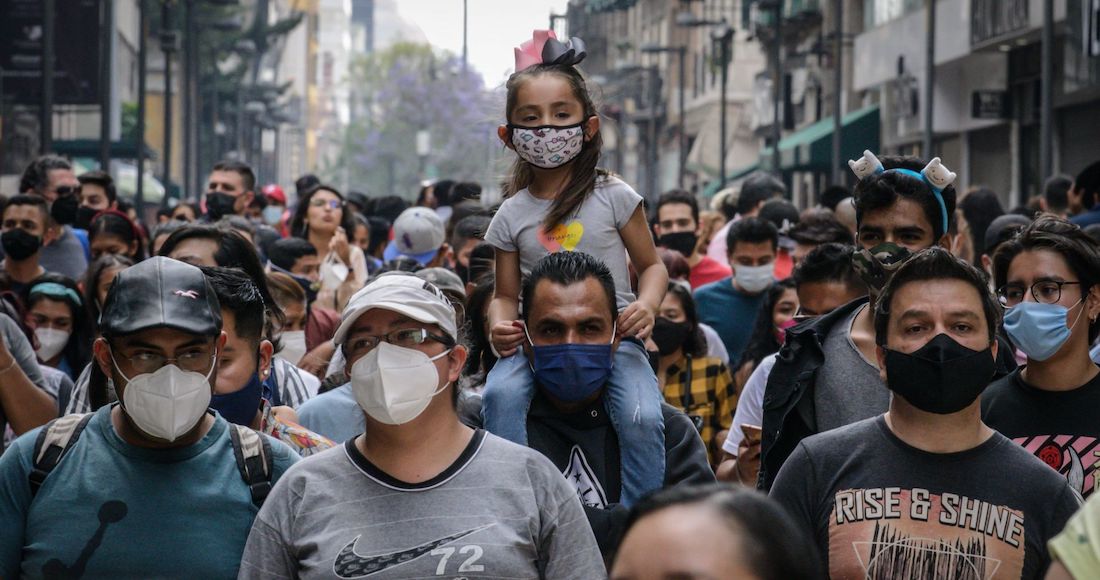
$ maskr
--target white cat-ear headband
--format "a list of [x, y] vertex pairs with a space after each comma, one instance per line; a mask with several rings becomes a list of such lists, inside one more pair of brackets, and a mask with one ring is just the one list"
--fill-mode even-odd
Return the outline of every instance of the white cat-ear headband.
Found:
[[865, 150], [862, 157], [857, 160], [849, 160], [848, 165], [860, 180], [872, 175], [890, 172], [900, 173], [920, 180], [926, 183], [931, 190], [940, 207], [943, 219], [942, 226], [942, 232], [946, 233], [948, 229], [948, 214], [942, 193], [944, 189], [953, 183], [957, 175], [942, 164], [939, 157], [933, 158], [919, 173], [908, 169], [900, 168], [885, 170], [882, 164], [872, 152]]

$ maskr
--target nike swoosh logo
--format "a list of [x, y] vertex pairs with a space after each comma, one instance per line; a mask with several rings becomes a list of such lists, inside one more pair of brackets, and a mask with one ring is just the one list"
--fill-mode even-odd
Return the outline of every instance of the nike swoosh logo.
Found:
[[344, 546], [338, 554], [333, 566], [334, 574], [341, 578], [356, 578], [371, 575], [392, 567], [412, 561], [430, 552], [438, 547], [455, 541], [461, 538], [488, 528], [495, 524], [489, 524], [438, 539], [404, 550], [366, 557], [356, 554], [355, 547], [362, 535], [357, 536], [350, 542]]

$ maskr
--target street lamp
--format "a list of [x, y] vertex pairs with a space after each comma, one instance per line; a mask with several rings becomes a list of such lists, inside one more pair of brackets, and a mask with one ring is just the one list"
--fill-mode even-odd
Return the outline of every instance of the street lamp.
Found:
[[727, 119], [728, 70], [732, 55], [732, 41], [734, 32], [725, 19], [709, 20], [696, 18], [689, 10], [683, 10], [677, 16], [676, 20], [678, 25], [688, 27], [712, 26], [716, 28], [711, 33], [712, 40], [719, 44], [719, 50], [721, 70], [720, 105], [720, 146], [719, 177], [720, 189], [725, 187], [727, 178], [726, 165], [726, 159], [728, 150]]
[[685, 90], [686, 76], [685, 67], [687, 47], [682, 45], [672, 47], [649, 44], [641, 47], [641, 52], [651, 54], [667, 53], [672, 52], [677, 53], [679, 70], [678, 83], [679, 146], [679, 163], [678, 182], [680, 190], [685, 188], [685, 182], [687, 147], [685, 117]]

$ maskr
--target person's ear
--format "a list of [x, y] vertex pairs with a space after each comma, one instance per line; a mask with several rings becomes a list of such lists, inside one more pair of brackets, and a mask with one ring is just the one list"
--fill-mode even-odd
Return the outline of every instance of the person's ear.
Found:
[[259, 345], [258, 358], [258, 373], [261, 381], [266, 380], [270, 373], [274, 350], [273, 344], [268, 340], [262, 340]]
[[221, 331], [215, 342], [215, 346], [220, 358], [220, 355], [224, 349], [225, 344], [227, 341], [227, 334], [223, 331]]
[[134, 239], [129, 245], [128, 256], [132, 257], [136, 256], [139, 245], [139, 241]]
[[53, 223], [53, 225], [47, 225], [45, 230], [42, 233], [42, 245], [49, 245], [59, 238], [61, 238], [61, 232], [62, 226], [57, 223]]
[[497, 131], [497, 135], [500, 140], [504, 146], [510, 149], [515, 149], [514, 145], [512, 144], [510, 136], [511, 132], [506, 125], [498, 125]]
[[584, 124], [585, 141], [591, 141], [599, 131], [600, 127], [600, 119], [598, 115], [592, 115]]
[[997, 339], [995, 334], [992, 339], [990, 347], [993, 359], [996, 361], [999, 347], [999, 342]]
[[936, 245], [947, 250], [951, 251], [953, 248], [953, 239], [951, 233], [944, 233], [934, 245]]
[[1096, 322], [1097, 318], [1100, 317], [1100, 285], [1093, 285], [1090, 289], [1085, 301], [1086, 315], [1089, 320], [1090, 325]]
[[96, 363], [105, 376], [112, 377], [112, 365], [110, 347], [105, 338], [98, 338], [93, 343], [93, 355]]
[[881, 381], [885, 384], [887, 381], [887, 377], [885, 361], [886, 352], [882, 345], [876, 345], [875, 349], [876, 359], [879, 369], [879, 376]]
[[455, 385], [460, 378], [468, 356], [468, 350], [462, 345], [455, 345], [447, 356], [451, 364], [448, 372], [447, 381]]
[[653, 232], [655, 237], [658, 238], [662, 235], [661, 227], [659, 223], [654, 223], [653, 226]]
[[992, 280], [992, 268], [993, 264], [992, 259], [988, 254], [983, 254], [981, 257], [981, 261], [983, 268]]

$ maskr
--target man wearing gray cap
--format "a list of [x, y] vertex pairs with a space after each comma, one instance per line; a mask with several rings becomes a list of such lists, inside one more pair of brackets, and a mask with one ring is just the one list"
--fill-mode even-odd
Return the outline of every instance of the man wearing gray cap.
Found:
[[235, 578], [248, 531], [268, 488], [298, 458], [285, 444], [231, 424], [208, 410], [216, 372], [218, 352], [226, 342], [218, 301], [202, 272], [194, 266], [158, 256], [119, 273], [107, 296], [101, 318], [102, 337], [94, 343], [95, 363], [116, 385], [119, 402], [87, 415], [68, 415], [18, 438], [0, 460], [0, 577], [160, 577]]
[[466, 349], [461, 345], [454, 310], [442, 292], [431, 283], [410, 275], [387, 275], [367, 285], [350, 299], [333, 340], [344, 352], [352, 396], [365, 416], [366, 432], [345, 441], [342, 451], [331, 450], [312, 457], [291, 469], [273, 490], [256, 519], [241, 564], [240, 578], [422, 578], [438, 576], [512, 578], [602, 578], [606, 575], [598, 548], [575, 491], [548, 460], [539, 453], [463, 425], [456, 414], [457, 382], [466, 359]]

